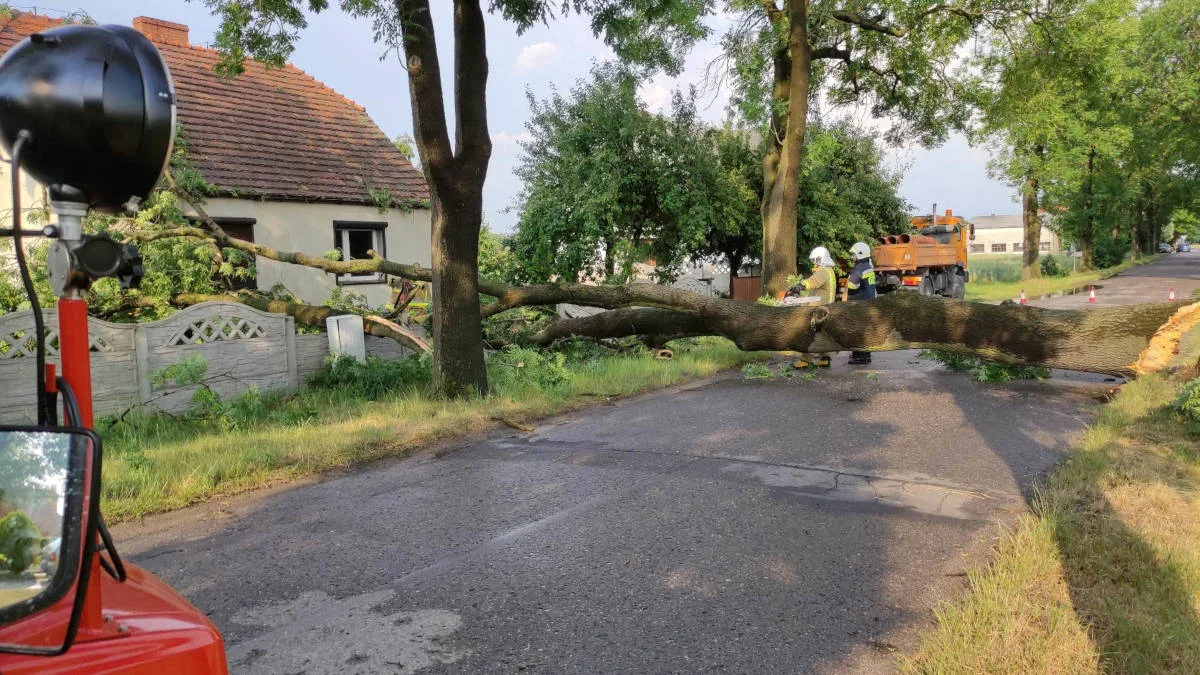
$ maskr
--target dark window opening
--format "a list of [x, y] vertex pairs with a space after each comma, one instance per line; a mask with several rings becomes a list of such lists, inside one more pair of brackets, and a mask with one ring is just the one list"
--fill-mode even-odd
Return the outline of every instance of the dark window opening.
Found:
[[[370, 259], [369, 251], [374, 251], [382, 256], [386, 256], [385, 237], [386, 222], [334, 221], [334, 246], [340, 252], [342, 261]], [[377, 273], [366, 273], [362, 274], [340, 274], [337, 278], [339, 283], [376, 283], [384, 281], [384, 275]]]

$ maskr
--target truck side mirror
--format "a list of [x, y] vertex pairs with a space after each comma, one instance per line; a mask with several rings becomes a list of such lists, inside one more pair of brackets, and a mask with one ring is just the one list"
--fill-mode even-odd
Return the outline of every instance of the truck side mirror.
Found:
[[[99, 487], [93, 477], [99, 477], [100, 440], [91, 430], [37, 427], [0, 427], [0, 652], [53, 655], [64, 653], [72, 644], [82, 611], [94, 548], [86, 543], [94, 540], [97, 526]], [[67, 621], [64, 633], [61, 620], [39, 629], [32, 625], [16, 627], [44, 612], [54, 612]]]

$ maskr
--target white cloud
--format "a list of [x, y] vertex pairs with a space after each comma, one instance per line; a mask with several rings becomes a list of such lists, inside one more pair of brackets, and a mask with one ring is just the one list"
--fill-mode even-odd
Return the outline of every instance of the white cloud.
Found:
[[549, 66], [556, 62], [560, 59], [560, 53], [557, 45], [552, 42], [541, 42], [523, 47], [515, 62], [515, 72], [523, 73]]
[[639, 86], [639, 97], [650, 112], [661, 113], [667, 109], [671, 100], [671, 90], [672, 80], [663, 76], [657, 76], [649, 82]]
[[515, 134], [505, 131], [491, 133], [491, 139], [494, 146], [514, 144], [521, 142], [526, 142], [532, 139], [532, 136], [526, 131]]

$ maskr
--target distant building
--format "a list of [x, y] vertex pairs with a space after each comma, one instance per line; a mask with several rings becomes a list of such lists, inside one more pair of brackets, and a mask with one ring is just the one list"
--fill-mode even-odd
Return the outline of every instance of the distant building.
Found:
[[[970, 243], [969, 254], [1009, 254], [1018, 255], [1023, 252], [1024, 232], [1022, 215], [994, 215], [977, 216], [969, 220], [974, 226], [974, 238]], [[1057, 234], [1045, 226], [1046, 215], [1042, 214], [1043, 224], [1039, 248], [1041, 253], [1059, 254], [1063, 252], [1062, 243]]]

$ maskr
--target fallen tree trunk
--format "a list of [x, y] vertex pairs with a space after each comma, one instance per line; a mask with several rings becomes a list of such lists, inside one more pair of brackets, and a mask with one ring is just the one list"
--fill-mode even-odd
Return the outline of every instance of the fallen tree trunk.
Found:
[[[1091, 310], [1051, 310], [1018, 305], [994, 305], [954, 301], [897, 292], [870, 302], [852, 302], [820, 307], [778, 307], [697, 297], [673, 310], [618, 310], [557, 322], [533, 338], [542, 345], [570, 335], [605, 338], [634, 334], [716, 335], [726, 337], [745, 350], [820, 352], [859, 350], [936, 349], [971, 354], [995, 361], [1127, 376], [1145, 371], [1143, 356], [1162, 327], [1175, 321], [1175, 317], [1194, 317], [1193, 306], [1162, 304]], [[575, 303], [590, 304], [575, 297]]]
[[[1093, 310], [1051, 310], [1011, 304], [993, 305], [947, 300], [904, 292], [892, 293], [873, 301], [841, 303], [823, 307], [777, 307], [701, 296], [678, 288], [644, 283], [611, 286], [559, 283], [514, 287], [489, 279], [479, 279], [479, 292], [497, 298], [481, 307], [484, 318], [520, 306], [572, 303], [615, 311], [554, 323], [535, 338], [544, 344], [572, 335], [600, 338], [647, 334], [652, 340], [701, 335], [724, 336], [745, 350], [785, 350], [815, 352], [927, 348], [970, 354], [1001, 362], [1035, 365], [1124, 376], [1136, 374], [1159, 360], [1143, 356], [1157, 334], [1156, 353], [1172, 349], [1171, 332], [1159, 333], [1162, 327], [1181, 321], [1176, 315], [1180, 304], [1157, 304]], [[335, 261], [299, 253], [282, 251], [228, 237], [218, 229], [178, 228], [135, 232], [130, 237], [143, 241], [175, 237], [198, 237], [274, 260], [312, 267], [331, 273], [379, 272], [416, 281], [430, 281], [430, 270], [392, 262], [375, 255], [369, 260]], [[263, 308], [324, 321], [323, 309], [262, 299]]]
[[[187, 306], [210, 301], [236, 302], [267, 312], [286, 314], [293, 317], [298, 323], [324, 329], [326, 318], [335, 315], [335, 310], [329, 307], [309, 305], [273, 299], [251, 294], [220, 294], [216, 295], [202, 294], [180, 294], [172, 297], [172, 305]], [[373, 315], [364, 315], [364, 333], [390, 339], [402, 346], [418, 353], [428, 352], [432, 349], [428, 342], [411, 331], [389, 320]]]

